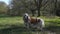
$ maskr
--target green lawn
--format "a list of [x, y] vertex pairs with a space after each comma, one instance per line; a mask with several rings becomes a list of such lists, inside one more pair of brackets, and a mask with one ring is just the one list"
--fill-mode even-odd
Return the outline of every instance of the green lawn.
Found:
[[[22, 17], [16, 17], [18, 16], [14, 17], [0, 17], [0, 34], [2, 34], [3, 31], [4, 33], [5, 34], [6, 33], [7, 34], [8, 31], [8, 33], [17, 34], [21, 34], [19, 33], [24, 34], [26, 34], [26, 31], [24, 29], [24, 23], [22, 19]], [[38, 17], [44, 19], [45, 23], [45, 27], [50, 30], [57, 31], [57, 29], [60, 33], [60, 18], [58, 17], [52, 18], [42, 17]], [[33, 31], [32, 33], [34, 33]], [[52, 26], [52, 27], [51, 28], [51, 26]], [[40, 31], [40, 33], [41, 33], [41, 32]]]
[[16, 26], [17, 25], [18, 26], [22, 26], [20, 25], [24, 23], [23, 22], [22, 17], [1, 17], [0, 20], [0, 29], [12, 27], [10, 26]]
[[[0, 29], [9, 27], [14, 25], [21, 26], [21, 24], [24, 24], [22, 18], [23, 17], [0, 17]], [[60, 19], [56, 17], [55, 18], [51, 18], [41, 17], [40, 18], [44, 19], [45, 23], [45, 25], [51, 25], [56, 26], [60, 26]]]

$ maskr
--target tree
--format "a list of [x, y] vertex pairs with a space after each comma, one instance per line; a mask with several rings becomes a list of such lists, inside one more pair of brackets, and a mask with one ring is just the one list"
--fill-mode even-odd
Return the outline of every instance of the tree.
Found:
[[0, 14], [6, 14], [7, 10], [7, 6], [4, 2], [0, 2]]
[[38, 7], [37, 5], [38, 12], [38, 16], [40, 16], [40, 11], [42, 0], [38, 0]]
[[[10, 11], [11, 16], [12, 14], [15, 15], [21, 15], [25, 13], [26, 12], [30, 13], [31, 15], [31, 12], [33, 16], [34, 16], [36, 9], [37, 11], [38, 16], [43, 15], [41, 14], [52, 15], [54, 12], [54, 16], [55, 14], [54, 9], [55, 11], [55, 4], [56, 6], [55, 2], [56, 4], [55, 0], [12, 0], [11, 4], [9, 5], [13, 5], [12, 9]], [[43, 12], [44, 12], [44, 13], [43, 14]]]
[[57, 0], [57, 4], [56, 7], [57, 5], [56, 14], [58, 16], [60, 16], [60, 0]]
[[34, 0], [36, 4], [38, 12], [38, 16], [40, 16], [40, 9], [42, 4], [42, 0]]
[[31, 11], [33, 15], [34, 14], [36, 6], [35, 5], [34, 0], [12, 0], [11, 4], [10, 5], [12, 4], [13, 6], [11, 12], [13, 15], [21, 15], [26, 12], [31, 13]]

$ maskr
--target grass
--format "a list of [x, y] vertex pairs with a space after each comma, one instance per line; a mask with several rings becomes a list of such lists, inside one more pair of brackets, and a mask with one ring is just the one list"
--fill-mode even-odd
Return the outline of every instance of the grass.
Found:
[[60, 17], [54, 17], [52, 18], [42, 17], [40, 18], [44, 19], [46, 25], [50, 25], [48, 24], [52, 25], [51, 24], [54, 26], [60, 26]]
[[[0, 34], [3, 32], [5, 32], [3, 34], [7, 33], [5, 34], [7, 34], [8, 31], [9, 34], [13, 33], [11, 34], [20, 34], [21, 33], [22, 34], [26, 34], [26, 29], [24, 32], [23, 28], [24, 30], [24, 26], [23, 23], [24, 25], [22, 18], [23, 17], [18, 16], [20, 17], [15, 16], [17, 17], [0, 17]], [[50, 30], [57, 31], [58, 30], [59, 32], [60, 28], [60, 18], [58, 17], [52, 18], [42, 17], [42, 16], [38, 18], [43, 18], [45, 22], [46, 28]], [[33, 31], [32, 33], [34, 33]]]
[[8, 27], [15, 25], [20, 26], [22, 23], [23, 25], [22, 17], [1, 17], [0, 20], [0, 29], [2, 29]]

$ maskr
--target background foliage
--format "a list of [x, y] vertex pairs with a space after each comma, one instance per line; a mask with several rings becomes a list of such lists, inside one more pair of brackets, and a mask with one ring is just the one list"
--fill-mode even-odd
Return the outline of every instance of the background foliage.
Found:
[[45, 16], [57, 16], [55, 15], [60, 16], [60, 0], [13, 0], [11, 1], [10, 1], [9, 5], [7, 5], [3, 2], [0, 2], [0, 15], [2, 13], [7, 15], [14, 16], [21, 16], [25, 13], [27, 12], [28, 13], [33, 15], [31, 16], [37, 15], [38, 16], [42, 16], [40, 15]]

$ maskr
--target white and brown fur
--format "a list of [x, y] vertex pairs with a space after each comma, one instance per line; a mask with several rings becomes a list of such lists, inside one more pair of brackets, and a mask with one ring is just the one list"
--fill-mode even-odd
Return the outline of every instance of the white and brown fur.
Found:
[[29, 29], [29, 27], [36, 28], [42, 30], [44, 28], [45, 24], [44, 25], [44, 20], [40, 18], [34, 18], [30, 17], [26, 12], [23, 17], [24, 22], [25, 26], [25, 27]]

